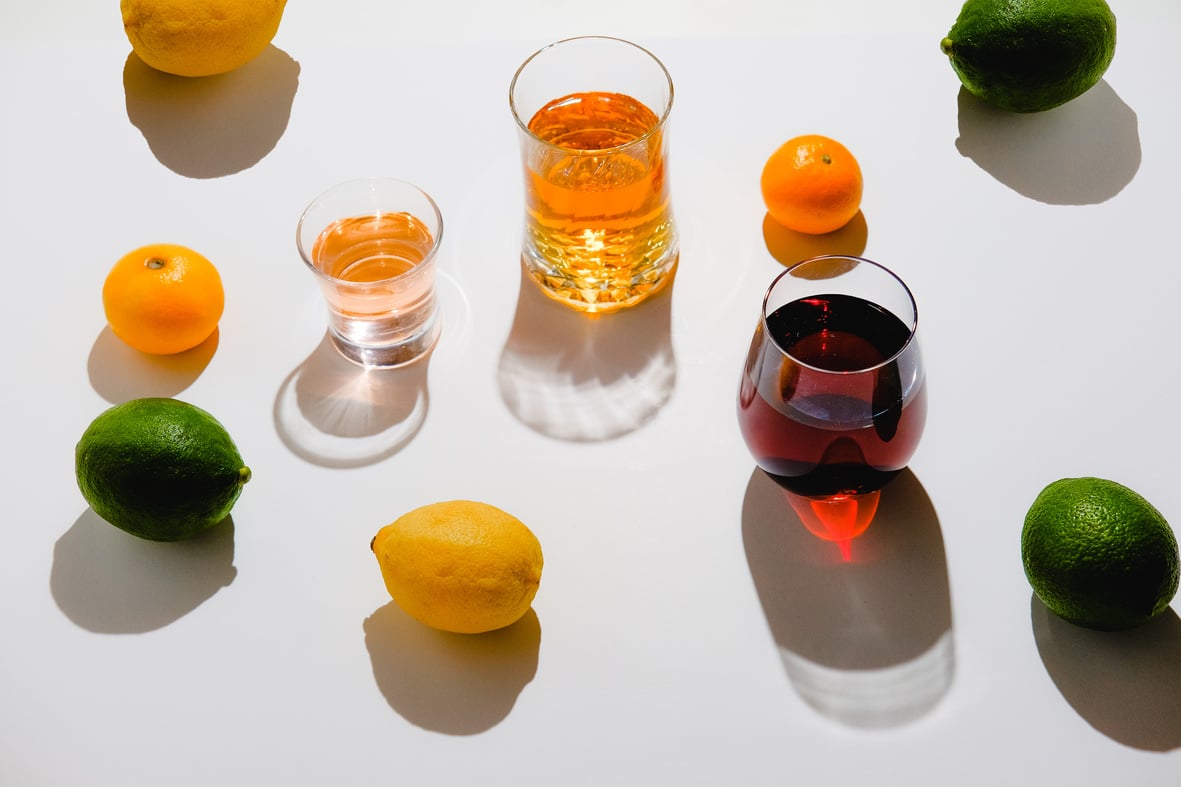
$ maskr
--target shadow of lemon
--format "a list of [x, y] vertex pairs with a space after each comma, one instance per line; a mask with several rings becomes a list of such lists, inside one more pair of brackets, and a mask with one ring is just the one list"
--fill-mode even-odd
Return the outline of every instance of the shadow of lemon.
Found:
[[300, 74], [299, 64], [272, 44], [251, 62], [229, 73], [209, 77], [193, 78], [170, 75], [149, 67], [132, 51], [125, 63], [123, 78], [128, 118], [143, 134], [154, 155], [164, 165], [181, 176], [199, 179], [217, 178], [245, 170], [262, 160], [275, 146], [287, 128]]
[[410, 722], [424, 729], [454, 735], [471, 735], [486, 731], [506, 718], [524, 687], [533, 679], [537, 668], [541, 634], [540, 622], [532, 608], [518, 622], [499, 630], [472, 636], [433, 630], [410, 617], [392, 600], [365, 620], [363, 628], [377, 686], [392, 708]]

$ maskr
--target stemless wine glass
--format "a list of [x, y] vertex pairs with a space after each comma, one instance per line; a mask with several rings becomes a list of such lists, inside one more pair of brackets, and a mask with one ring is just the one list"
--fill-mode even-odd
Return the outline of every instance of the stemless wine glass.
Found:
[[926, 419], [925, 375], [917, 338], [917, 308], [910, 290], [895, 274], [875, 262], [857, 257], [830, 255], [802, 261], [780, 274], [768, 289], [742, 375], [738, 399], [738, 419], [743, 437], [758, 465], [786, 491], [793, 507], [813, 533], [844, 544], [865, 530], [876, 511], [880, 489], [904, 468], [917, 447]]

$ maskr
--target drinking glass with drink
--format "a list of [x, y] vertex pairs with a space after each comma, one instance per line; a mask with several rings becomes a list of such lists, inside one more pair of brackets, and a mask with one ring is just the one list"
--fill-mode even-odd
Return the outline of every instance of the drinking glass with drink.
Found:
[[667, 174], [667, 126], [673, 98], [672, 80], [662, 63], [649, 52], [633, 43], [610, 37], [584, 37], [555, 42], [532, 55], [517, 71], [510, 88], [510, 104], [519, 129], [525, 185], [525, 233], [522, 258], [527, 271], [547, 295], [578, 310], [601, 313], [633, 305], [668, 285], [678, 261], [678, 240], [673, 220]]
[[297, 228], [297, 245], [304, 262], [317, 278], [327, 303], [329, 315], [329, 337], [341, 355], [363, 366], [389, 368], [410, 364], [432, 350], [442, 330], [436, 299], [435, 266], [443, 228], [440, 212], [431, 197], [412, 184], [389, 178], [371, 178], [343, 182], [320, 195], [304, 211]]
[[825, 256], [800, 262], [779, 275], [768, 289], [741, 378], [738, 400], [738, 419], [742, 435], [757, 464], [788, 493], [788, 499], [807, 527], [819, 536], [840, 542], [846, 551], [849, 541], [865, 530], [876, 511], [880, 489], [906, 466], [917, 446], [926, 421], [925, 373], [917, 339], [917, 308], [908, 287], [893, 273], [875, 262], [856, 257]]

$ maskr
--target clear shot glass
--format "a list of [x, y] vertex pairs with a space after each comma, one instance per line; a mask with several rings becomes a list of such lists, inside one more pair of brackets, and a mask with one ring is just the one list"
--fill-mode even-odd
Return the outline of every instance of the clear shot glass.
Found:
[[331, 341], [344, 357], [365, 367], [391, 368], [406, 365], [428, 354], [439, 340], [441, 323], [436, 294], [436, 261], [444, 227], [439, 209], [429, 195], [413, 184], [390, 178], [369, 178], [348, 181], [335, 186], [315, 198], [304, 211], [297, 226], [297, 245], [303, 261], [319, 283], [328, 307], [328, 330]]

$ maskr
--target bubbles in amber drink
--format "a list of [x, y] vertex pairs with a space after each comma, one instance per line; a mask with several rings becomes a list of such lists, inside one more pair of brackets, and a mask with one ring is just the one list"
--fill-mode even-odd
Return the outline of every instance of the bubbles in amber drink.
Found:
[[[677, 237], [673, 220], [666, 168], [666, 124], [672, 96], [671, 81], [662, 65], [645, 50], [619, 39], [590, 37], [560, 42], [538, 52], [520, 68], [511, 91], [512, 106], [521, 127], [526, 213], [523, 261], [529, 273], [549, 296], [584, 311], [609, 311], [638, 303], [670, 282], [677, 260]], [[570, 86], [598, 86], [594, 89], [569, 90]]]

